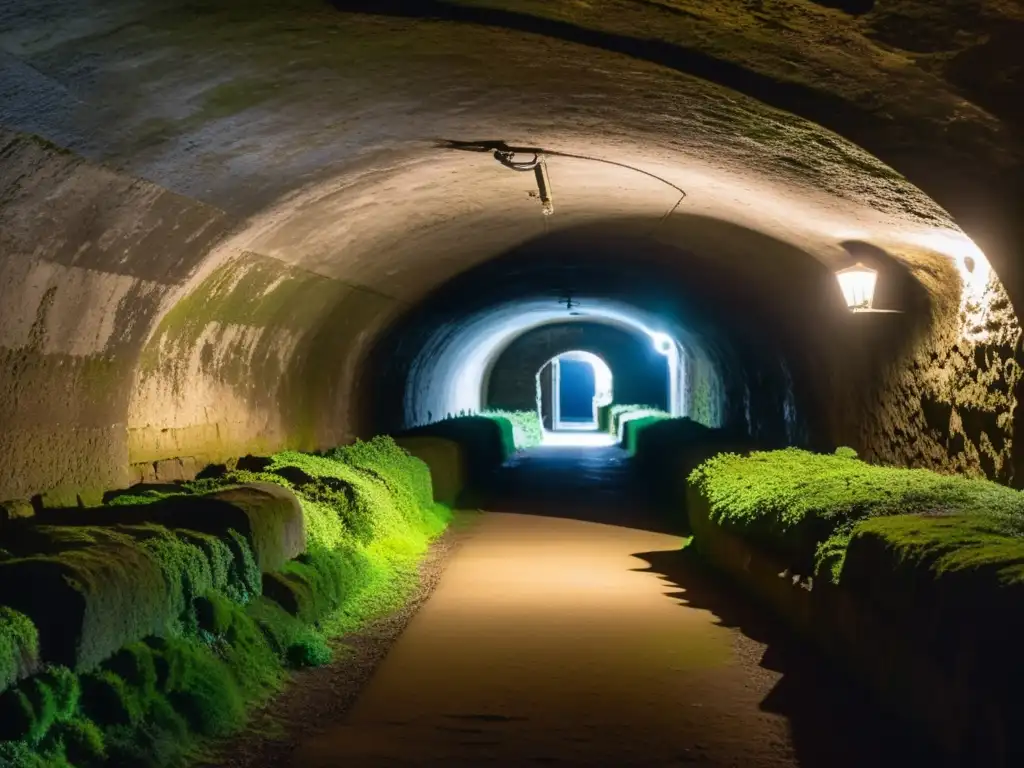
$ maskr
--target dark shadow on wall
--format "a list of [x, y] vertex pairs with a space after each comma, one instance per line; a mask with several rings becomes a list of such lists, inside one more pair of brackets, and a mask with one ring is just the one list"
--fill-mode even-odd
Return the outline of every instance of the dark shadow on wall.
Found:
[[[587, 28], [565, 21], [543, 18], [516, 11], [468, 6], [436, 0], [327, 0], [338, 11], [482, 25], [538, 35], [625, 55], [718, 83], [773, 105], [827, 125], [854, 128], [865, 117], [855, 106], [822, 90], [791, 82], [782, 82], [697, 50], [673, 43]], [[651, 11], [673, 14], [676, 10], [667, 5], [659, 5]], [[872, 142], [869, 131], [856, 131], [865, 142], [868, 148]]]
[[816, 650], [791, 634], [780, 622], [709, 569], [692, 549], [638, 553], [633, 556], [648, 563], [650, 567], [636, 570], [657, 574], [678, 590], [665, 594], [682, 605], [712, 612], [721, 626], [737, 630], [735, 654], [760, 654], [759, 666], [782, 676], [761, 702], [761, 709], [788, 719], [796, 762], [802, 768], [907, 768], [911, 766], [945, 766], [949, 762], [910, 727], [889, 714], [840, 668], [822, 658]]
[[871, 11], [875, 6], [875, 0], [810, 0], [815, 4], [840, 10], [852, 15], [862, 15]]

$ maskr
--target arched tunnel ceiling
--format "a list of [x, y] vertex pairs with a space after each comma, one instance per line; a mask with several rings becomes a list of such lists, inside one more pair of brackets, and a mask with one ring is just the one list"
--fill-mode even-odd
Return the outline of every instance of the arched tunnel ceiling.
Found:
[[[486, 156], [439, 153], [432, 139], [496, 139], [615, 160], [661, 175], [688, 191], [686, 211], [731, 219], [821, 253], [849, 228], [885, 244], [896, 231], [948, 225], [948, 218], [935, 204], [870, 155], [776, 106], [819, 120], [908, 171], [943, 169], [1005, 171], [1019, 160], [1005, 124], [937, 77], [932, 63], [882, 43], [892, 12], [861, 18], [809, 2], [750, 4], [618, 3], [348, 3], [185, 3], [126, 0], [85, 15], [78, 3], [14, 4], [4, 14], [3, 121], [243, 218], [255, 216], [243, 247], [406, 299], [425, 282], [403, 251], [422, 254], [435, 281], [534, 234], [542, 224], [526, 178], [505, 172]], [[617, 167], [559, 158], [551, 162], [559, 226], [589, 216], [662, 215], [674, 202], [671, 188]], [[986, 5], [988, 23], [1017, 18], [1014, 3]], [[960, 181], [928, 191], [952, 202]]]

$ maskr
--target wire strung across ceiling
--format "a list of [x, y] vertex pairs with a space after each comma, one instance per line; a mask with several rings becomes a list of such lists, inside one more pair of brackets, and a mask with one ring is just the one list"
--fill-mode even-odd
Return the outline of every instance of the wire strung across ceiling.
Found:
[[[619, 167], [650, 177], [670, 187], [679, 193], [679, 198], [662, 216], [655, 225], [655, 228], [670, 217], [682, 203], [688, 194], [680, 186], [656, 174], [626, 163], [593, 156], [564, 152], [546, 150], [541, 148], [511, 147], [502, 141], [480, 141], [470, 142], [451, 140], [439, 141], [440, 146], [451, 149], [480, 152], [492, 152], [495, 159], [505, 167], [520, 172], [535, 172], [543, 215], [550, 216], [554, 211], [550, 180], [547, 169], [545, 157], [561, 157], [602, 163]], [[514, 157], [519, 154], [533, 154], [532, 159], [525, 161], [516, 161]]]

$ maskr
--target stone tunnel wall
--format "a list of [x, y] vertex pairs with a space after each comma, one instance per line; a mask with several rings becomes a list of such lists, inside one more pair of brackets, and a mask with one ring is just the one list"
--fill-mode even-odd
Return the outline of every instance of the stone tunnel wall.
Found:
[[[352, 441], [358, 420], [351, 410], [359, 372], [356, 361], [391, 304], [386, 297], [249, 252], [225, 249], [238, 224], [221, 211], [82, 159], [34, 137], [2, 131], [0, 147], [0, 500], [41, 496], [43, 504], [93, 503], [107, 490], [143, 480], [172, 480], [190, 477], [205, 464], [286, 447], [311, 449]], [[228, 260], [205, 275], [209, 262], [227, 250]]]
[[129, 455], [135, 479], [146, 477], [152, 464], [184, 457], [194, 468], [251, 453], [264, 454], [286, 448], [312, 450], [353, 441], [359, 416], [351, 412], [358, 374], [356, 361], [390, 303], [386, 299], [344, 283], [289, 266], [273, 258], [245, 251], [219, 266], [164, 316], [141, 356], [129, 417]]
[[579, 322], [568, 322], [538, 328], [525, 333], [513, 341], [495, 360], [487, 377], [485, 405], [493, 408], [531, 411], [536, 409], [536, 374], [544, 364], [562, 353], [575, 350], [591, 352], [605, 361], [612, 373], [614, 402], [652, 405], [663, 409], [667, 408], [667, 375], [666, 358], [655, 351], [648, 337], [608, 325]]
[[129, 454], [133, 463], [149, 463], [188, 455], [202, 461], [217, 461], [248, 452], [262, 452], [287, 444], [309, 447], [316, 442], [303, 415], [309, 408], [301, 384], [290, 375], [294, 358], [304, 346], [309, 329], [339, 298], [344, 287], [333, 281], [292, 269], [275, 260], [248, 252], [219, 267], [164, 317], [140, 359], [136, 390], [130, 411]]
[[915, 270], [915, 276], [930, 294], [927, 310], [915, 319], [880, 315], [859, 317], [863, 342], [885, 352], [885, 364], [876, 366], [861, 393], [863, 414], [858, 438], [866, 458], [871, 461], [983, 476], [1019, 486], [1024, 478], [1016, 467], [1020, 451], [1014, 447], [1015, 421], [1022, 375], [1019, 321], [1000, 282], [993, 279], [981, 301], [965, 302], [947, 288], [960, 280], [951, 264], [942, 270]]
[[0, 130], [0, 462], [0, 500], [46, 492], [74, 500], [78, 491], [87, 494], [126, 483], [128, 462], [127, 415], [136, 359], [164, 299], [183, 280], [229, 227], [224, 213], [146, 182], [93, 165], [37, 139]]
[[[0, 500], [44, 493], [67, 502], [140, 479], [155, 462], [181, 460], [194, 470], [204, 463], [286, 447], [319, 448], [349, 441], [363, 430], [356, 395], [376, 385], [361, 363], [394, 305], [388, 297], [242, 249], [193, 286], [197, 272], [237, 225], [227, 214], [156, 186], [93, 164], [36, 139], [4, 132], [0, 136], [0, 424]], [[794, 397], [781, 402], [782, 411], [814, 395], [819, 430], [835, 443], [852, 445], [873, 461], [984, 474], [1005, 482], [1021, 480], [1013, 441], [1021, 376], [1019, 324], [1002, 288], [995, 282], [979, 306], [961, 306], [955, 269], [911, 258], [912, 273], [928, 301], [905, 316], [852, 316], [844, 336], [817, 338], [812, 357], [796, 366]], [[741, 402], [727, 391], [721, 398], [697, 377], [690, 406], [714, 421], [716, 402]], [[794, 324], [832, 333], [809, 308], [795, 304]]]

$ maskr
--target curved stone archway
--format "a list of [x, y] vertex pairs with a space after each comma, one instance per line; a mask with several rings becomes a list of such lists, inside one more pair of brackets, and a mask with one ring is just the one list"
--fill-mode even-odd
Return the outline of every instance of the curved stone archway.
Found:
[[512, 411], [536, 409], [536, 377], [539, 370], [553, 359], [568, 352], [579, 351], [591, 354], [604, 361], [611, 373], [614, 399], [620, 403], [647, 404], [665, 411], [668, 407], [668, 375], [666, 357], [658, 354], [647, 336], [609, 325], [590, 322], [562, 322], [538, 327], [517, 337], [497, 356], [489, 370], [485, 386], [487, 407]]

